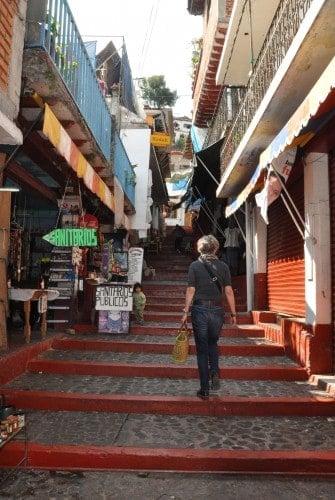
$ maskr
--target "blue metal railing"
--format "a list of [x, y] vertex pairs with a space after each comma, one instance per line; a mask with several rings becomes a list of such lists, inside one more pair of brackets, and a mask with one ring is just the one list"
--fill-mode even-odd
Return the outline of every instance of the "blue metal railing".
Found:
[[28, 47], [41, 46], [45, 48], [54, 62], [63, 80], [71, 94], [102, 152], [109, 162], [111, 155], [112, 118], [99, 84], [95, 71], [66, 0], [47, 0], [46, 18], [39, 21], [39, 38], [34, 41], [29, 41]]
[[114, 174], [118, 179], [122, 187], [124, 192], [131, 203], [135, 207], [135, 194], [136, 176], [134, 168], [131, 164], [118, 133], [115, 132], [114, 138], [115, 142], [114, 155]]

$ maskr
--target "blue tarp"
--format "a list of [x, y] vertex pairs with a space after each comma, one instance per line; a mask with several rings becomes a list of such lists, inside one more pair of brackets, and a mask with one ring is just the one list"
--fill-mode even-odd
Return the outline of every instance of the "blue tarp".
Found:
[[176, 182], [172, 183], [172, 191], [175, 191], [186, 190], [188, 185], [189, 179], [190, 178], [183, 178]]
[[191, 128], [190, 133], [190, 137], [192, 142], [194, 153], [197, 153], [202, 150], [205, 139], [208, 132], [208, 128], [204, 129], [192, 125]]

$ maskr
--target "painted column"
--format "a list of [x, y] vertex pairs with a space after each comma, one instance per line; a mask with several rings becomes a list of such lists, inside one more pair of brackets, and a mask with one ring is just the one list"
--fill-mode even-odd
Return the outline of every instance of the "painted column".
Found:
[[328, 169], [328, 155], [319, 153], [309, 153], [305, 160], [304, 186], [305, 206], [305, 221], [306, 225], [305, 240], [305, 288], [306, 310], [306, 323], [311, 325], [331, 323], [331, 283], [330, 226], [329, 186]]
[[7, 281], [7, 272], [8, 256], [10, 233], [11, 192], [0, 192], [0, 204], [1, 208], [0, 213], [0, 350], [7, 350], [8, 346], [7, 331], [7, 318], [9, 311]]
[[252, 254], [250, 264], [252, 271], [248, 273], [248, 281], [253, 280], [253, 288], [252, 309], [257, 310], [267, 310], [267, 285], [266, 281], [267, 273], [267, 226], [261, 215], [258, 207], [254, 207], [252, 214], [252, 238], [249, 239], [252, 241]]

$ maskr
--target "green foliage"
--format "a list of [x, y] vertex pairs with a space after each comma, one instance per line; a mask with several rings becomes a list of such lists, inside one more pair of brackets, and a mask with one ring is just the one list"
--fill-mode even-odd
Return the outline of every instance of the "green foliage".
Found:
[[182, 151], [185, 149], [186, 141], [185, 137], [182, 133], [177, 140], [175, 142], [175, 148]]
[[149, 106], [154, 108], [161, 109], [165, 107], [173, 107], [176, 102], [178, 98], [177, 91], [171, 91], [166, 85], [165, 79], [163, 75], [154, 75], [152, 76], [141, 80], [140, 87], [142, 93], [141, 96], [143, 100], [147, 102]]
[[202, 37], [197, 39], [193, 39], [191, 43], [192, 43], [192, 57], [191, 62], [192, 70], [193, 72], [196, 68], [200, 60], [202, 49], [203, 41]]
[[51, 22], [50, 29], [52, 34], [55, 38], [60, 35], [60, 30], [61, 26], [59, 22], [53, 17], [51, 17]]

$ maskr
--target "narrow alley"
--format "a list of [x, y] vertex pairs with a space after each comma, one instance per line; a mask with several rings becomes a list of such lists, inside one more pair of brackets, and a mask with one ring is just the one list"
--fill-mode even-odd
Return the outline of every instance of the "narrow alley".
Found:
[[[0, 0], [0, 258], [0, 498], [155, 500], [212, 500], [231, 499], [326, 500], [335, 498], [335, 57], [335, 0], [150, 0], [146, 2], [98, 0], [94, 5], [78, 0]], [[188, 358], [179, 364], [172, 355], [180, 328], [187, 317], [190, 334]], [[217, 328], [205, 333], [204, 314]], [[215, 256], [229, 265], [232, 284], [227, 269]], [[227, 316], [223, 325], [222, 304]], [[201, 338], [208, 334], [210, 346]]]
[[[79, 325], [74, 335], [52, 333], [43, 341], [13, 349], [11, 365], [17, 365], [18, 356], [26, 361], [26, 370], [18, 376], [2, 383], [1, 392], [6, 403], [24, 411], [27, 419], [27, 454], [24, 467], [29, 470], [54, 471], [55, 478], [61, 471], [76, 474], [80, 471], [136, 471], [141, 474], [164, 472], [226, 474], [304, 474], [308, 476], [332, 474], [335, 456], [334, 443], [335, 400], [332, 394], [314, 380], [309, 379], [306, 371], [286, 356], [283, 347], [264, 337], [264, 329], [253, 324], [243, 302], [243, 291], [236, 288], [242, 281], [238, 276], [234, 285], [237, 298], [238, 326], [234, 328], [225, 325], [220, 338], [221, 388], [206, 401], [199, 400], [195, 395], [199, 385], [193, 338], [188, 361], [182, 365], [172, 363], [171, 354], [185, 293], [187, 268], [191, 260], [190, 255], [175, 255], [171, 241], [166, 240], [160, 253], [148, 256], [156, 276], [143, 282], [147, 300], [144, 326], [132, 324], [130, 334], [98, 334], [94, 325]], [[6, 445], [6, 453], [0, 453], [1, 466], [14, 466], [24, 451], [24, 438], [19, 436]], [[10, 357], [10, 353], [1, 357], [2, 374]]]

